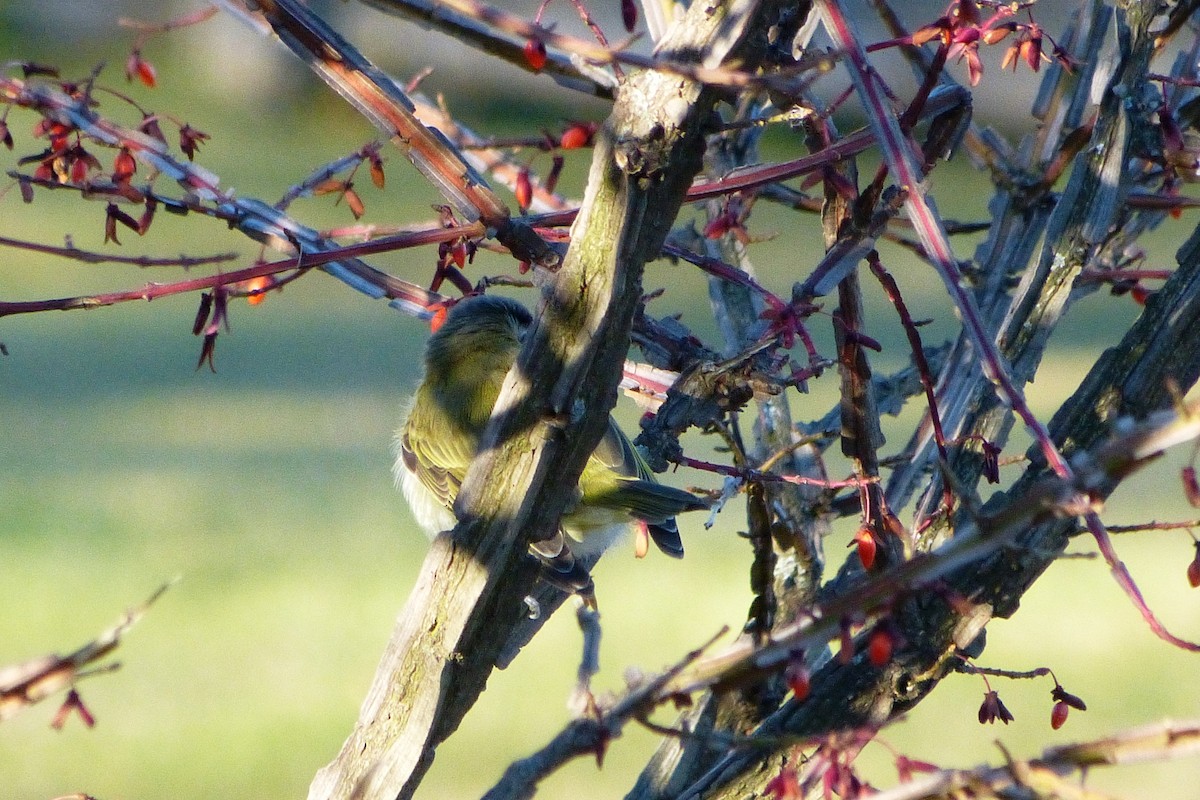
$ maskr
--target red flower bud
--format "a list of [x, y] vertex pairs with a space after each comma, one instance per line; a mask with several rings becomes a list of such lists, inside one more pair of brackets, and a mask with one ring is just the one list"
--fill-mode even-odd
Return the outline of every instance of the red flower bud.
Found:
[[857, 552], [864, 569], [870, 571], [876, 562], [877, 546], [871, 527], [864, 525], [858, 529], [852, 541], [857, 547]]
[[523, 50], [523, 55], [528, 65], [536, 72], [544, 68], [547, 60], [547, 51], [545, 45], [540, 39], [535, 38], [531, 38], [526, 41]]
[[1060, 729], [1067, 719], [1071, 707], [1063, 701], [1059, 701], [1054, 704], [1052, 709], [1050, 722], [1052, 729], [1056, 730]]
[[517, 203], [522, 213], [528, 209], [532, 199], [533, 190], [528, 169], [522, 167], [517, 176], [514, 191]]
[[893, 633], [884, 626], [877, 626], [870, 636], [868, 642], [868, 657], [873, 666], [880, 667], [886, 665], [891, 659], [895, 642]]
[[785, 670], [784, 677], [789, 688], [798, 702], [805, 700], [809, 694], [811, 686], [811, 677], [802, 653], [792, 659]]
[[594, 132], [594, 126], [586, 123], [574, 122], [565, 129], [561, 135], [559, 141], [559, 146], [563, 149], [576, 149], [584, 147], [590, 144], [592, 135]]

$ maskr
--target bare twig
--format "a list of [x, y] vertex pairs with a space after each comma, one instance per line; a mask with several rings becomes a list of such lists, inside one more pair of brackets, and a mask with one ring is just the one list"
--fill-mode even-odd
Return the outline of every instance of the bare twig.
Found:
[[163, 584], [142, 604], [126, 611], [115, 624], [78, 649], [64, 656], [50, 655], [0, 669], [0, 720], [11, 718], [15, 714], [57, 692], [67, 688], [83, 677], [114, 667], [86, 669], [107, 656], [117, 648], [125, 634], [141, 619], [149, 608], [175, 581]]
[[84, 250], [71, 245], [55, 246], [0, 236], [0, 246], [12, 247], [65, 258], [91, 264], [111, 263], [128, 264], [141, 267], [175, 266], [187, 269], [191, 267], [227, 262], [238, 258], [236, 253], [222, 253], [206, 256], [190, 256], [182, 255], [175, 257], [125, 256]]
[[1067, 781], [1076, 774], [1082, 776], [1090, 767], [1166, 760], [1200, 754], [1200, 720], [1158, 723], [1128, 730], [1096, 740], [1050, 748], [1039, 758], [1026, 761], [1009, 760], [1003, 767], [980, 767], [973, 770], [943, 770], [915, 777], [902, 785], [871, 795], [878, 800], [940, 800], [960, 797], [964, 794], [982, 798], [1010, 797], [1012, 792], [1027, 792], [1035, 786], [1038, 796], [1090, 798], [1094, 796]]

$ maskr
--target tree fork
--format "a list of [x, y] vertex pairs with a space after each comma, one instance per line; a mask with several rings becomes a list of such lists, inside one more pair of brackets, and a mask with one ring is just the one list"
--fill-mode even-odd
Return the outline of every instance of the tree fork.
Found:
[[[720, 91], [677, 75], [646, 70], [633, 75], [621, 86], [613, 113], [598, 134], [586, 194], [563, 265], [543, 294], [542, 310], [499, 398], [481, 448], [458, 497], [456, 529], [437, 536], [380, 664], [356, 725], [336, 759], [316, 774], [309, 798], [410, 798], [433, 760], [436, 746], [453, 732], [478, 697], [535, 582], [538, 572], [526, 555], [526, 543], [552, 536], [586, 461], [605, 429], [628, 345], [630, 324], [641, 295], [641, 277], [645, 262], [656, 257], [701, 163], [710, 118]], [[713, 67], [734, 60], [744, 69], [762, 61], [769, 30], [786, 6], [776, 0], [736, 0], [716, 5], [696, 4], [660, 43], [659, 54]]]

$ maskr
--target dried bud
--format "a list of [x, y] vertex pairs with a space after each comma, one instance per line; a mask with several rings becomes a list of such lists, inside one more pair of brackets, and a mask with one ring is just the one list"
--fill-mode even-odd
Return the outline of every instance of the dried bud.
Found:
[[988, 45], [994, 45], [1002, 41], [1014, 32], [1018, 24], [1012, 21], [1008, 21], [995, 26], [983, 33], [982, 38], [983, 42]]
[[1021, 45], [1020, 42], [1013, 42], [1007, 49], [1003, 58], [1001, 66], [1002, 71], [1010, 67], [1015, 71], [1018, 63]]
[[640, 520], [636, 520], [634, 528], [634, 550], [635, 558], [641, 559], [645, 557], [649, 551], [649, 544], [650, 540], [648, 524]]
[[1079, 697], [1070, 693], [1065, 691], [1061, 685], [1056, 683], [1055, 687], [1052, 690], [1052, 699], [1058, 702], [1064, 703], [1070, 707], [1082, 711], [1087, 711], [1086, 703]]
[[1033, 71], [1038, 72], [1040, 69], [1042, 54], [1042, 36], [1039, 30], [1034, 30], [1026, 41], [1022, 42], [1020, 46], [1020, 51], [1027, 64]]
[[967, 63], [969, 84], [973, 87], [977, 86], [980, 82], [983, 74], [983, 65], [978, 53], [977, 48], [973, 47], [964, 51], [964, 57]]
[[912, 44], [919, 46], [924, 44], [940, 36], [944, 39], [948, 38], [951, 25], [950, 20], [945, 17], [941, 17], [933, 22], [920, 28], [910, 36]]
[[122, 147], [114, 160], [112, 178], [115, 183], [127, 183], [133, 176], [136, 172], [137, 166], [136, 161], [128, 149]]
[[95, 718], [83, 703], [77, 691], [72, 687], [52, 720], [51, 725], [55, 730], [61, 730], [72, 711], [76, 712], [86, 727], [90, 728], [95, 726]]
[[793, 656], [785, 669], [784, 678], [789, 688], [798, 702], [802, 702], [808, 697], [811, 686], [811, 676], [802, 651]]
[[1000, 699], [997, 692], [989, 690], [985, 694], [985, 698], [978, 711], [978, 719], [981, 724], [992, 724], [998, 719], [1006, 725], [1015, 718], [1004, 705]]
[[82, 158], [76, 158], [71, 162], [70, 177], [70, 182], [77, 184], [81, 184], [86, 180], [88, 169], [88, 164], [86, 160]]
[[372, 152], [368, 155], [369, 171], [372, 182], [376, 187], [381, 190], [385, 188], [385, 176], [382, 159], [378, 152]]
[[1189, 503], [1194, 507], [1200, 507], [1200, 483], [1197, 479], [1196, 468], [1192, 464], [1182, 469], [1181, 476], [1185, 492], [1185, 496]]
[[127, 60], [125, 68], [127, 80], [132, 81], [135, 77], [144, 85], [149, 88], [156, 88], [156, 71], [152, 64], [144, 59], [139, 50], [135, 49], [130, 54]]
[[552, 166], [543, 181], [543, 188], [548, 193], [553, 193], [555, 189], [565, 163], [563, 156], [555, 154], [552, 158]]
[[196, 153], [203, 142], [211, 138], [209, 135], [186, 124], [180, 130], [180, 148], [187, 156], [189, 160], [193, 160]]
[[638, 12], [636, 0], [621, 0], [621, 15], [623, 24], [627, 32], [632, 33], [637, 25], [638, 17]]
[[356, 220], [361, 218], [365, 212], [365, 207], [361, 198], [354, 190], [351, 184], [348, 183], [345, 190], [342, 195], [345, 199], [348, 206]]
[[999, 483], [1000, 479], [999, 470], [999, 461], [1000, 449], [995, 443], [985, 440], [982, 445], [983, 461], [983, 474], [988, 483], [994, 484]]

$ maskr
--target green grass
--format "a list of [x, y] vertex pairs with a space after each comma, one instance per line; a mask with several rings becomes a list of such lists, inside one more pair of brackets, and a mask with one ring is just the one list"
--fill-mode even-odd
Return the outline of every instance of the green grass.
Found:
[[[0, 443], [0, 663], [67, 649], [88, 639], [168, 577], [183, 576], [121, 646], [121, 671], [82, 683], [83, 695], [100, 722], [89, 732], [73, 721], [63, 733], [49, 730], [52, 702], [0, 726], [0, 772], [10, 797], [37, 798], [84, 790], [102, 798], [298, 796], [347, 733], [395, 616], [411, 586], [425, 546], [390, 485], [388, 445], [419, 343], [419, 326], [384, 310], [379, 323], [349, 294], [321, 309], [332, 284], [313, 282], [254, 309], [235, 308], [236, 331], [220, 344], [217, 375], [192, 369], [196, 343], [178, 324], [156, 323], [150, 313], [174, 317], [183, 310], [150, 306], [43, 318], [37, 333], [9, 324], [0, 408], [6, 431]], [[990, 742], [997, 736], [1018, 755], [1159, 718], [1195, 716], [1194, 659], [1152, 638], [1098, 561], [1073, 561], [1056, 566], [1030, 594], [1014, 620], [994, 623], [984, 663], [1018, 669], [1047, 664], [1091, 706], [1056, 734], [1047, 729], [1049, 681], [999, 686], [1017, 721], [1005, 730], [979, 727], [973, 718], [983, 689], [977, 678], [953, 677], [887, 738], [914, 756], [965, 767], [996, 756]], [[601, 689], [619, 691], [627, 665], [655, 671], [745, 613], [746, 547], [732, 535], [736, 509], [712, 532], [687, 519], [688, 559], [634, 561], [626, 548], [609, 556], [597, 572], [606, 633]], [[436, 760], [422, 797], [468, 797], [481, 793], [511, 759], [530, 753], [565, 722], [579, 639], [569, 615], [559, 615], [489, 690]], [[1200, 612], [1182, 574], [1192, 548], [1182, 533], [1123, 537], [1120, 547], [1157, 611], [1180, 633], [1200, 630]], [[618, 797], [654, 747], [653, 737], [635, 728], [613, 745], [603, 771], [582, 760], [548, 782], [544, 797]], [[1113, 499], [1110, 522], [1187, 517], [1172, 478], [1179, 459], [1136, 478]], [[1092, 775], [1091, 783], [1180, 798], [1194, 762]], [[1038, 410], [1044, 414], [1078, 380], [1087, 355], [1069, 347], [1047, 364]], [[875, 761], [881, 785], [893, 780], [879, 748], [869, 748], [864, 763]], [[831, 561], [841, 558], [845, 530], [828, 543]], [[797, 400], [826, 408], [832, 380], [817, 383], [825, 399]]]

